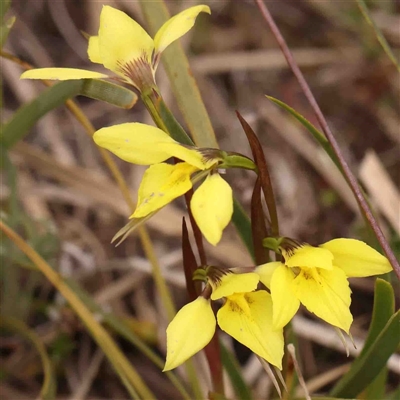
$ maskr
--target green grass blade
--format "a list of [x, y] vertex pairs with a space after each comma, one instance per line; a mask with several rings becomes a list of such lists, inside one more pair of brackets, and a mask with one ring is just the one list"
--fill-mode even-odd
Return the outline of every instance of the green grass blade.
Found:
[[[188, 60], [180, 43], [175, 42], [166, 49], [162, 56], [162, 61], [168, 75], [172, 89], [190, 132], [197, 146], [217, 148], [218, 144], [216, 140], [214, 131], [197, 85], [189, 66]], [[140, 3], [150, 32], [154, 35], [164, 22], [168, 20], [170, 16], [164, 1], [155, 1], [141, 0]], [[200, 15], [199, 18], [204, 17]]]
[[372, 19], [369, 14], [367, 6], [363, 0], [356, 0], [358, 6], [363, 16], [368, 23], [374, 31], [375, 35], [381, 46], [389, 58], [396, 67], [400, 73], [400, 65], [384, 36]]
[[363, 357], [375, 341], [378, 336], [382, 331], [394, 313], [395, 309], [395, 301], [393, 288], [390, 283], [377, 277], [375, 285], [373, 310], [371, 322], [365, 344], [358, 357]]
[[21, 335], [33, 345], [39, 354], [42, 364], [44, 377], [42, 386], [40, 392], [39, 398], [45, 400], [51, 400], [55, 398], [56, 392], [56, 377], [55, 377], [52, 364], [45, 347], [40, 338], [33, 329], [30, 329], [23, 321], [10, 317], [0, 316], [0, 326], [4, 329], [14, 331]]
[[396, 350], [400, 342], [400, 311], [392, 315], [394, 307], [394, 296], [392, 287], [389, 283], [378, 278], [376, 282], [373, 315], [368, 335], [363, 349], [352, 365], [349, 372], [345, 374], [333, 389], [330, 395], [338, 397], [343, 397], [348, 398], [357, 396], [360, 393], [378, 376], [385, 367], [387, 360]]
[[137, 101], [138, 97], [135, 93], [128, 89], [119, 85], [107, 81], [95, 79], [84, 79], [82, 87], [78, 94], [87, 97], [105, 102], [120, 108], [129, 109], [133, 107]]
[[83, 85], [82, 81], [67, 81], [58, 83], [42, 92], [37, 98], [19, 108], [14, 114], [11, 120], [3, 127], [1, 135], [1, 142], [5, 147], [10, 148], [13, 146], [26, 135], [35, 123], [48, 112], [61, 105], [70, 98], [77, 95], [81, 89]]
[[268, 99], [283, 109], [288, 112], [294, 117], [308, 130], [327, 153], [340, 171], [343, 171], [328, 141], [323, 133], [319, 130], [309, 121], [295, 110], [291, 107], [285, 103], [271, 96], [266, 96]]
[[384, 399], [385, 397], [386, 385], [388, 377], [388, 368], [385, 366], [374, 380], [368, 386], [365, 390], [362, 395], [364, 399], [369, 400]]
[[60, 82], [46, 89], [35, 99], [19, 108], [8, 123], [2, 128], [1, 141], [5, 147], [10, 148], [25, 136], [36, 122], [48, 112], [61, 105], [67, 100], [78, 95], [82, 95], [104, 101], [122, 108], [130, 108], [137, 101], [137, 96], [129, 90], [122, 87], [105, 81], [87, 79], [83, 80], [75, 80]]
[[[373, 312], [369, 331], [363, 348], [359, 356], [360, 357], [364, 356], [379, 334], [384, 328], [395, 310], [395, 301], [392, 286], [387, 281], [378, 278], [376, 282]], [[365, 399], [369, 399], [372, 400], [384, 397], [385, 390], [388, 372], [387, 367], [385, 366], [375, 379], [368, 386], [365, 391]]]

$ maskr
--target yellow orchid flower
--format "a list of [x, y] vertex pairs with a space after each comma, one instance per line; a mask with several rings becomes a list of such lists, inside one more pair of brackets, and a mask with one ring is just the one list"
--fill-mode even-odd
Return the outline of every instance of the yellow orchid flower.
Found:
[[[206, 178], [193, 195], [190, 206], [194, 219], [207, 240], [215, 246], [220, 240], [223, 231], [230, 221], [233, 211], [233, 200], [231, 186], [217, 173], [217, 166], [220, 161], [219, 157], [212, 155], [218, 150], [210, 149], [204, 149], [183, 145], [177, 142], [159, 128], [140, 123], [126, 123], [100, 129], [94, 134], [93, 138], [97, 145], [107, 149], [125, 161], [137, 164], [150, 166], [145, 172], [139, 188], [137, 208], [130, 218], [141, 219], [149, 216], [192, 188], [193, 184], [202, 178]], [[184, 162], [179, 162], [174, 165], [162, 162], [172, 157], [178, 158]]]
[[260, 277], [255, 273], [235, 274], [229, 273], [222, 276], [219, 283], [212, 284], [213, 289], [210, 300], [224, 299], [224, 303], [217, 313], [217, 318], [215, 318], [211, 305], [211, 301], [201, 296], [184, 306], [176, 315], [167, 328], [167, 354], [164, 372], [177, 367], [203, 348], [209, 343], [215, 333], [216, 325], [216, 319], [220, 328], [255, 353], [280, 369], [282, 369], [282, 359], [284, 351], [284, 342], [282, 329], [273, 330], [272, 325], [272, 303], [270, 294], [264, 290], [255, 291]]
[[390, 272], [392, 268], [388, 260], [378, 252], [363, 242], [355, 239], [335, 239], [316, 247], [305, 244], [301, 244], [289, 239], [284, 238], [281, 242], [279, 248], [284, 258], [284, 263], [278, 262], [272, 262], [258, 266], [256, 270], [260, 277], [261, 282], [270, 289], [273, 303], [273, 327], [282, 328], [290, 321], [297, 311], [301, 303], [311, 312], [332, 325], [339, 328], [348, 333], [353, 319], [350, 309], [351, 293], [347, 277], [365, 277]]
[[[88, 58], [94, 63], [102, 64], [107, 69], [118, 75], [124, 82], [132, 85], [140, 91], [155, 87], [155, 72], [159, 62], [161, 53], [173, 42], [181, 37], [192, 28], [199, 13], [203, 12], [210, 13], [210, 8], [205, 5], [191, 7], [179, 13], [164, 23], [158, 31], [153, 40], [139, 24], [123, 12], [110, 6], [104, 5], [100, 17], [100, 24], [98, 35], [89, 37], [88, 52]], [[74, 68], [42, 68], [26, 71], [21, 75], [21, 79], [38, 79], [61, 80], [82, 79], [93, 78], [97, 79], [110, 77], [107, 74]]]

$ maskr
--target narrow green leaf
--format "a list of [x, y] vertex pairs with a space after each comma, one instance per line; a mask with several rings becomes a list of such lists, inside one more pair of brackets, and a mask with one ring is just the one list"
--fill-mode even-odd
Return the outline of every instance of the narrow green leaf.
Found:
[[128, 89], [124, 87], [107, 81], [95, 79], [84, 79], [82, 87], [78, 94], [91, 98], [105, 102], [120, 108], [129, 109], [133, 107], [137, 101], [138, 97], [135, 93]]
[[[179, 43], [175, 42], [166, 49], [162, 56], [162, 61], [168, 75], [171, 85], [173, 91], [181, 111], [197, 146], [202, 147], [206, 147], [217, 148], [218, 146], [213, 129], [199, 90], [190, 68], [188, 61], [183, 49]], [[140, 3], [150, 32], [154, 35], [164, 22], [168, 20], [170, 16], [165, 4], [164, 0], [156, 1], [141, 0]], [[198, 18], [205, 17], [200, 15]]]
[[367, 6], [363, 0], [356, 0], [358, 6], [363, 16], [368, 23], [374, 31], [375, 35], [381, 46], [389, 58], [395, 66], [400, 73], [400, 65], [384, 36], [372, 19], [369, 14]]
[[363, 357], [367, 352], [378, 336], [385, 327], [387, 323], [394, 313], [395, 309], [395, 301], [393, 288], [390, 283], [382, 279], [377, 278], [375, 283], [373, 311], [372, 315], [371, 322], [365, 344], [358, 357]]
[[[375, 293], [373, 311], [370, 328], [363, 348], [359, 356], [362, 357], [368, 350], [393, 314], [395, 309], [395, 301], [393, 289], [390, 283], [382, 279], [378, 278], [375, 285]], [[365, 391], [365, 399], [373, 400], [385, 397], [384, 396], [388, 372], [387, 367], [384, 367], [375, 379], [368, 386]]]
[[341, 167], [328, 141], [323, 133], [319, 130], [309, 121], [295, 110], [291, 107], [285, 103], [271, 96], [266, 96], [268, 99], [288, 112], [293, 116], [308, 130], [324, 149], [338, 168], [341, 172], [342, 171]]
[[39, 398], [45, 400], [51, 400], [55, 398], [56, 390], [56, 380], [50, 358], [47, 353], [46, 349], [41, 340], [34, 330], [29, 328], [23, 321], [10, 317], [0, 316], [0, 326], [4, 329], [15, 331], [31, 343], [35, 348], [39, 354], [43, 368], [44, 378]]
[[2, 129], [1, 142], [5, 147], [10, 148], [13, 146], [27, 134], [32, 126], [43, 116], [48, 112], [64, 103], [68, 99], [77, 95], [80, 91], [83, 85], [83, 81], [66, 81], [55, 84], [44, 91], [35, 99], [29, 103], [19, 108], [12, 118]]
[[385, 308], [391, 309], [393, 298], [393, 291], [388, 283], [382, 280], [377, 280], [373, 317], [370, 329], [365, 346], [358, 358], [354, 361], [349, 372], [345, 375], [342, 378], [333, 389], [330, 395], [338, 397], [343, 397], [348, 398], [355, 397], [365, 389], [371, 381], [375, 379], [385, 366], [388, 359], [396, 350], [400, 342], [400, 311], [391, 316], [382, 329], [384, 319], [380, 317], [381, 312], [387, 316], [389, 313]]
[[6, 148], [10, 148], [25, 136], [36, 122], [48, 112], [61, 105], [70, 98], [78, 95], [82, 95], [104, 101], [119, 107], [128, 108], [132, 107], [137, 100], [137, 96], [129, 90], [120, 86], [105, 81], [90, 79], [84, 79], [82, 80], [71, 80], [58, 83], [46, 89], [35, 99], [19, 108], [10, 121], [3, 127], [1, 137], [1, 142]]
[[362, 396], [364, 399], [368, 400], [385, 399], [386, 384], [388, 377], [388, 368], [385, 366], [378, 375], [368, 386], [365, 390]]
[[221, 351], [221, 357], [223, 365], [229, 377], [234, 389], [238, 399], [243, 400], [252, 400], [253, 398], [252, 393], [250, 389], [247, 385], [243, 378], [240, 366], [236, 359], [225, 346], [221, 341], [220, 345]]

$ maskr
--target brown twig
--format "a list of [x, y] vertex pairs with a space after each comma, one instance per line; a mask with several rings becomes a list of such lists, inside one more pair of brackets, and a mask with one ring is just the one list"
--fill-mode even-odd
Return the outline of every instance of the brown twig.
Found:
[[320, 125], [336, 156], [339, 162], [342, 167], [344, 176], [348, 183], [355, 197], [360, 208], [377, 238], [385, 254], [392, 266], [398, 278], [400, 279], [400, 265], [395, 256], [378, 223], [369, 207], [367, 202], [361, 191], [357, 181], [348, 164], [344, 158], [337, 141], [329, 127], [325, 118], [314, 96], [301, 71], [293, 57], [291, 52], [287, 44], [263, 0], [255, 0], [256, 3], [279, 45], [288, 64], [295, 76], [304, 94], [312, 108]]

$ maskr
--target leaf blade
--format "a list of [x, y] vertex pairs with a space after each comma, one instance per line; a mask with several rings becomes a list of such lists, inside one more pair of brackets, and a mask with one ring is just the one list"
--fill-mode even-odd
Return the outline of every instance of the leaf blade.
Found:
[[357, 396], [362, 391], [376, 378], [385, 367], [388, 359], [396, 350], [400, 342], [400, 310], [394, 314], [392, 314], [394, 307], [394, 294], [391, 285], [387, 282], [381, 279], [377, 279], [376, 283], [373, 316], [368, 335], [363, 349], [358, 357], [353, 363], [350, 369], [335, 386], [330, 393], [331, 396], [348, 398]]

